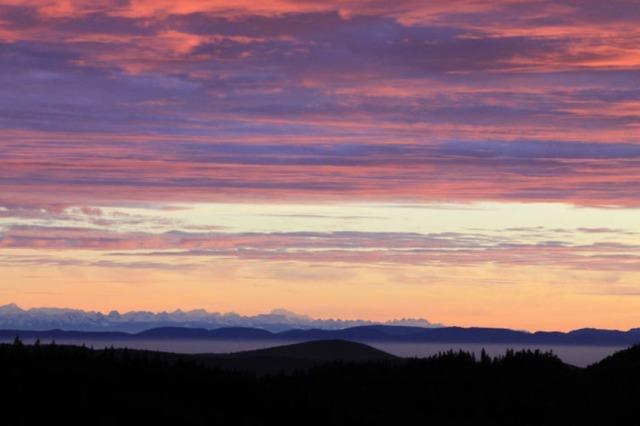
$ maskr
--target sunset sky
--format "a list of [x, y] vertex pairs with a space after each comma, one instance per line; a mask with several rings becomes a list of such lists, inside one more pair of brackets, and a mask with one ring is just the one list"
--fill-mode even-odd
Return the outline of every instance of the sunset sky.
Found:
[[254, 314], [280, 307], [316, 317], [381, 320], [414, 316], [449, 325], [506, 327], [533, 330], [565, 330], [588, 326], [625, 329], [640, 326], [640, 0], [565, 0], [425, 1], [407, 0], [299, 1], [221, 0], [0, 0], [0, 304], [14, 302], [23, 307], [54, 306], [108, 311], [196, 309]]

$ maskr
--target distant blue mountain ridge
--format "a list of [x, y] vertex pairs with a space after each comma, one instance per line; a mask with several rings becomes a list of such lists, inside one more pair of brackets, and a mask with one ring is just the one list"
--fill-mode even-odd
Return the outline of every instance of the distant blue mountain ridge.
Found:
[[72, 342], [119, 341], [202, 340], [235, 341], [249, 341], [296, 342], [341, 340], [365, 343], [384, 342], [429, 343], [555, 345], [607, 346], [625, 347], [640, 343], [640, 328], [627, 331], [588, 329], [582, 329], [569, 332], [536, 332], [532, 333], [507, 329], [447, 327], [439, 328], [430, 328], [378, 325], [368, 325], [335, 330], [307, 329], [298, 329], [276, 332], [257, 328], [241, 327], [226, 327], [214, 329], [208, 329], [184, 327], [162, 327], [135, 333], [56, 330], [0, 330], [0, 341], [9, 341], [17, 337], [26, 340], [39, 339], [45, 343], [53, 340]]

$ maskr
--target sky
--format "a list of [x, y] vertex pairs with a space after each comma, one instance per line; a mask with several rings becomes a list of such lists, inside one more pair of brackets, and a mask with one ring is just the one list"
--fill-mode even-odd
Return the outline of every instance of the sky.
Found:
[[280, 307], [321, 318], [386, 320], [413, 316], [448, 325], [505, 327], [533, 330], [567, 330], [580, 327], [629, 328], [640, 325], [640, 1], [559, 0], [350, 1], [226, 0], [0, 0], [0, 300], [25, 307], [54, 306], [106, 311], [196, 309], [254, 314]]

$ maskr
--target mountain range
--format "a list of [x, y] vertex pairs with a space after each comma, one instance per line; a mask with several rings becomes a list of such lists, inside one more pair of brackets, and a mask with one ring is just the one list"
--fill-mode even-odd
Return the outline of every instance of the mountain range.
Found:
[[367, 325], [334, 330], [312, 329], [292, 329], [284, 331], [274, 332], [265, 329], [242, 327], [227, 327], [212, 329], [181, 327], [168, 327], [156, 328], [134, 333], [51, 330], [0, 330], [0, 340], [6, 341], [18, 336], [24, 339], [59, 340], [68, 340], [89, 342], [99, 340], [198, 340], [300, 342], [324, 340], [345, 340], [355, 342], [406, 342], [455, 343], [549, 345], [622, 346], [628, 346], [640, 343], [640, 327], [626, 331], [591, 329], [581, 329], [568, 332], [531, 332], [494, 328], [472, 328], [452, 327], [428, 328], [407, 326]]
[[640, 327], [624, 331], [587, 328], [564, 332], [543, 331], [531, 332], [501, 328], [461, 327], [447, 327], [420, 319], [406, 319], [389, 321], [383, 324], [365, 320], [317, 319], [282, 309], [274, 309], [270, 313], [251, 316], [245, 316], [234, 313], [213, 313], [202, 310], [163, 312], [136, 311], [121, 313], [115, 311], [105, 314], [100, 312], [60, 308], [39, 308], [23, 309], [14, 304], [0, 306], [0, 339], [7, 340], [19, 335], [25, 338], [85, 340], [188, 339], [233, 340], [257, 340], [299, 342], [323, 340], [344, 340], [360, 342], [376, 342], [491, 343], [506, 343], [510, 344], [626, 346], [640, 343]]
[[[114, 331], [134, 333], [160, 327], [220, 328], [225, 327], [250, 327], [276, 332], [294, 329], [323, 329], [334, 330], [358, 326], [373, 325], [382, 323], [365, 320], [317, 319], [299, 314], [283, 309], [274, 309], [270, 313], [251, 316], [245, 316], [235, 313], [208, 312], [202, 309], [186, 311], [180, 310], [156, 313], [147, 311], [134, 311], [122, 313], [114, 310], [106, 314], [95, 311], [86, 311], [78, 309], [56, 308], [40, 308], [22, 309], [18, 305], [11, 303], [0, 307], [0, 329], [39, 330], [58, 329], [80, 331]], [[400, 319], [384, 322], [385, 325], [411, 326], [425, 328], [442, 326], [439, 324], [433, 324], [424, 319]]]

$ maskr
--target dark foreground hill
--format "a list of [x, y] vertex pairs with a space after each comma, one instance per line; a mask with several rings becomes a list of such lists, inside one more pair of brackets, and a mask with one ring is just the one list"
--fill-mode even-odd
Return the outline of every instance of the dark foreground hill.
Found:
[[364, 344], [360, 343], [341, 340], [330, 340], [326, 341], [314, 341], [256, 350], [225, 354], [212, 354], [178, 355], [151, 353], [154, 357], [177, 357], [183, 360], [191, 360], [204, 366], [258, 374], [264, 374], [305, 370], [318, 365], [333, 362], [368, 362], [400, 360], [397, 357]]
[[315, 341], [242, 352], [234, 354], [226, 355], [238, 358], [257, 357], [274, 357], [300, 359], [305, 359], [320, 362], [345, 361], [347, 362], [360, 361], [374, 361], [396, 359], [397, 357], [364, 344], [341, 340], [327, 340], [325, 341]]
[[636, 345], [625, 350], [619, 351], [609, 356], [597, 363], [591, 366], [590, 369], [602, 373], [610, 373], [614, 371], [621, 371], [629, 373], [632, 377], [635, 374], [640, 374], [640, 345]]
[[[584, 370], [568, 366], [551, 354], [527, 351], [507, 353], [497, 358], [451, 352], [424, 359], [396, 359], [348, 342], [320, 342], [294, 347], [274, 349], [232, 356], [256, 363], [266, 359], [311, 359], [313, 366], [283, 374], [258, 375], [244, 371], [234, 371], [211, 363], [206, 356], [169, 354], [127, 350], [94, 350], [78, 347], [52, 345], [26, 346], [19, 342], [12, 345], [0, 345], [0, 400], [3, 406], [2, 423], [9, 425], [55, 424], [72, 425], [213, 425], [218, 424], [249, 425], [403, 425], [407, 424], [446, 425], [616, 425], [637, 423], [636, 411], [640, 398], [640, 348], [631, 348]], [[366, 360], [320, 362], [334, 349]]]

